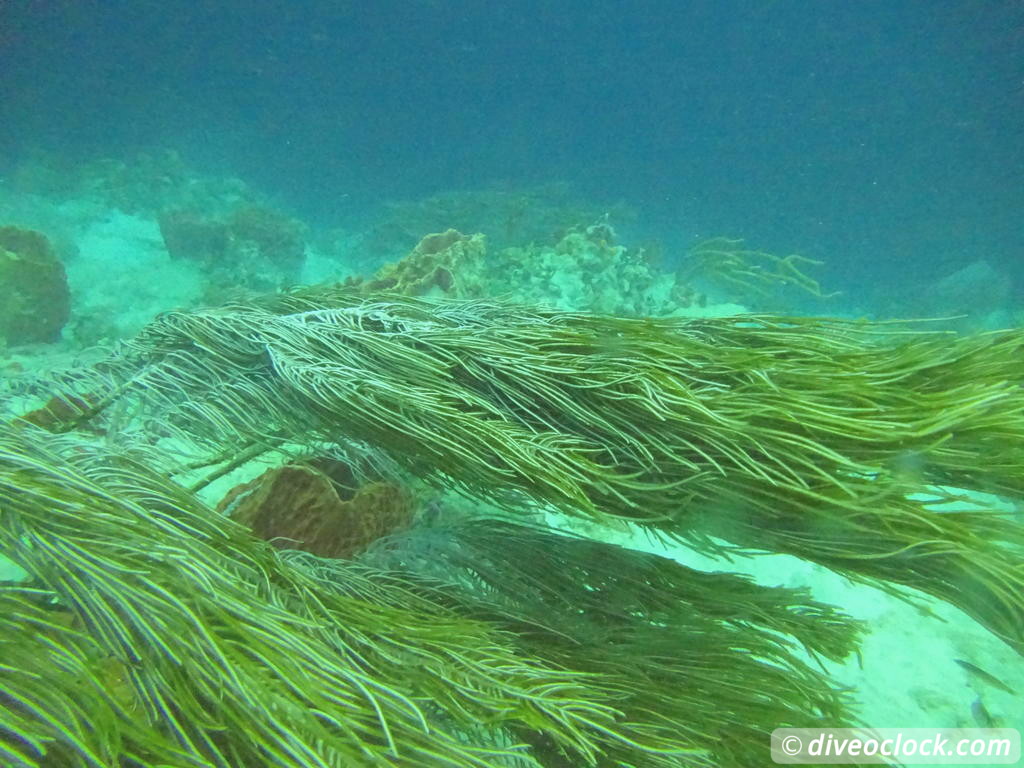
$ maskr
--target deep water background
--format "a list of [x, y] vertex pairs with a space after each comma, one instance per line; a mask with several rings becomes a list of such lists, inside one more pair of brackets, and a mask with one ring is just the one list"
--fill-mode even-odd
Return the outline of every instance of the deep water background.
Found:
[[0, 161], [7, 170], [29, 151], [57, 152], [71, 161], [172, 146], [205, 172], [238, 174], [312, 222], [351, 224], [387, 201], [487, 185], [569, 181], [587, 198], [628, 203], [639, 211], [635, 237], [662, 237], [672, 252], [705, 235], [737, 235], [777, 252], [797, 251], [827, 261], [823, 282], [856, 293], [941, 275], [981, 258], [1024, 281], [1024, 3], [941, 0], [827, 2], [699, 0], [529, 0], [501, 3], [460, 0], [236, 2], [124, 0], [0, 0]]

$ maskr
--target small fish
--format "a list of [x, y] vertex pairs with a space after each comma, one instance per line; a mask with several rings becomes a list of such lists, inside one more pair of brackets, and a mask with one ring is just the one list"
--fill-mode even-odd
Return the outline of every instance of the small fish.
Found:
[[971, 712], [975, 723], [978, 727], [985, 728], [998, 728], [1005, 727], [1003, 720], [990, 714], [979, 696], [971, 705]]
[[1003, 681], [972, 663], [961, 659], [953, 659], [962, 667], [974, 678], [988, 685], [1011, 695], [1016, 695], [1015, 691]]
[[971, 703], [971, 711], [974, 722], [978, 727], [985, 728], [993, 727], [991, 714], [989, 714], [980, 697], [978, 697]]

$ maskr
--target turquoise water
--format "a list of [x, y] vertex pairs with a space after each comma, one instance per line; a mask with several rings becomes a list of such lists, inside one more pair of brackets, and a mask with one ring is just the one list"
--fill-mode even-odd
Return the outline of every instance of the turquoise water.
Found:
[[[352, 3], [15, 2], [0, 5], [0, 393], [5, 457], [0, 461], [0, 590], [53, 590], [45, 610], [79, 612], [71, 627], [108, 641], [31, 543], [41, 531], [19, 504], [29, 490], [25, 456], [48, 447], [55, 431], [82, 445], [52, 449], [95, 483], [112, 482], [98, 467], [130, 448], [183, 488], [198, 489], [193, 503], [210, 515], [237, 514], [239, 499], [264, 494], [272, 500], [244, 521], [262, 537], [306, 544], [306, 550], [347, 561], [395, 528], [424, 538], [393, 545], [403, 558], [365, 561], [367, 569], [388, 561], [414, 583], [412, 561], [469, 591], [445, 598], [445, 610], [478, 616], [478, 578], [457, 565], [453, 546], [430, 531], [476, 517], [514, 514], [624, 551], [652, 553], [703, 572], [735, 572], [764, 587], [808, 588], [814, 598], [866, 623], [858, 652], [831, 661], [807, 654], [798, 641], [785, 657], [811, 662], [869, 727], [982, 728], [1024, 726], [1024, 666], [1017, 651], [953, 604], [989, 606], [970, 570], [948, 574], [958, 600], [915, 594], [916, 606], [884, 591], [888, 583], [853, 583], [821, 563], [772, 551], [729, 559], [687, 542], [657, 538], [659, 528], [591, 518], [623, 514], [599, 482], [576, 511], [532, 488], [513, 471], [474, 484], [458, 472], [463, 455], [498, 463], [523, 454], [468, 442], [476, 435], [466, 414], [510, 420], [535, 435], [550, 428], [575, 440], [604, 440], [614, 472], [664, 467], [646, 453], [658, 422], [587, 426], [575, 407], [591, 390], [549, 400], [466, 356], [485, 355], [495, 327], [525, 332], [518, 311], [482, 309], [490, 300], [555, 311], [663, 319], [726, 341], [758, 324], [737, 320], [736, 328], [701, 323], [748, 313], [885, 321], [891, 318], [932, 318], [910, 328], [947, 334], [950, 343], [1000, 329], [1012, 341], [1024, 322], [1024, 10], [1010, 3], [527, 2], [495, 6], [442, 0]], [[864, 439], [879, 451], [855, 469], [811, 456], [798, 470], [814, 466], [840, 485], [877, 472], [916, 489], [950, 487], [1015, 532], [1023, 522], [1018, 427], [1024, 366], [994, 353], [972, 382], [1003, 389], [986, 399], [937, 364], [933, 392], [926, 372], [906, 402], [936, 402], [934, 444], [888, 445], [884, 430]], [[246, 331], [259, 352], [243, 365], [229, 355], [192, 360], [238, 330], [220, 326], [224, 309], [252, 308], [301, 286], [343, 283], [385, 303], [361, 317], [359, 331], [422, 343], [440, 357], [454, 337], [429, 333], [472, 326], [480, 336], [445, 359], [466, 399], [436, 400], [422, 421], [416, 416], [434, 390], [420, 389], [405, 347], [382, 346], [347, 356], [323, 340], [363, 310], [315, 297], [304, 315], [292, 306]], [[906, 430], [899, 398], [836, 389], [836, 401], [818, 398], [809, 377], [803, 390], [786, 378], [790, 357], [728, 358], [749, 379], [678, 365], [671, 373], [711, 400], [731, 388], [788, 392], [792, 409], [781, 419], [798, 436], [816, 409], [882, 402], [893, 412], [858, 412], [857, 418]], [[469, 727], [410, 681], [406, 693], [427, 711], [433, 727], [450, 728], [462, 744], [526, 742], [537, 765], [630, 765], [654, 753], [589, 763], [577, 753], [557, 755], [527, 726], [491, 723], [485, 716]], [[591, 355], [594, 369], [634, 355], [639, 369], [652, 359], [638, 329], [552, 345], [560, 354]], [[0, 665], [0, 746], [29, 742], [26, 722], [47, 726], [20, 698], [28, 683]], [[320, 363], [334, 378], [290, 378], [296, 363], [273, 344], [301, 326], [331, 321], [321, 338]], [[243, 486], [296, 460], [328, 478], [327, 490]], [[303, 514], [349, 515], [341, 551], [318, 550], [330, 525], [302, 527]], [[964, 447], [976, 468], [950, 470], [930, 458], [946, 441], [977, 440]], [[226, 411], [238, 434], [206, 431], [216, 418], [174, 406], [175, 396]], [[370, 428], [345, 411], [369, 390], [388, 405]], [[160, 368], [162, 332], [179, 341], [189, 379]], [[60, 761], [11, 759], [10, 765], [83, 764], [85, 750], [58, 734]], [[533, 621], [543, 594], [487, 597]], [[154, 733], [172, 733], [165, 714], [148, 709], [141, 677], [133, 701]], [[249, 375], [265, 397], [233, 412], [224, 401]], [[744, 520], [735, 496], [708, 502], [697, 516]], [[739, 765], [723, 752], [649, 765]], [[570, 441], [532, 469], [561, 472], [558, 456], [590, 455]], [[719, 742], [740, 717], [710, 703]], [[383, 524], [361, 522], [346, 504], [359, 493]], [[682, 459], [736, 481], [699, 447]], [[415, 322], [402, 314], [403, 298], [432, 301]], [[858, 348], [901, 343], [887, 325]], [[644, 580], [621, 572], [610, 581], [619, 596]], [[127, 647], [106, 648], [98, 663], [126, 663]], [[637, 446], [616, 454], [615, 438], [635, 427]], [[988, 545], [1021, 555], [1017, 533]], [[60, 541], [99, 546], [86, 527]], [[448, 437], [426, 450], [418, 439], [428, 428]], [[391, 754], [365, 765], [417, 765]], [[315, 432], [299, 415], [308, 407], [313, 422], [335, 432]], [[1004, 604], [1020, 607], [1009, 576]], [[395, 670], [369, 664], [390, 685]], [[831, 531], [820, 521], [806, 524], [817, 536]]]

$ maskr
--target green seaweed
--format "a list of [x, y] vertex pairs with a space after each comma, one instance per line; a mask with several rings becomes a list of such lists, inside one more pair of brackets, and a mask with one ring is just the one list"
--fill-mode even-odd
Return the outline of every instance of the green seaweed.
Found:
[[703, 752], [669, 726], [625, 721], [618, 707], [622, 692], [598, 674], [553, 665], [521, 653], [515, 638], [495, 623], [461, 615], [386, 575], [338, 562], [335, 585], [285, 561], [275, 550], [126, 455], [115, 456], [68, 436], [41, 438], [35, 431], [7, 430], [0, 437], [0, 541], [32, 578], [35, 585], [0, 587], [3, 664], [0, 669], [0, 754], [15, 764], [33, 766], [187, 765], [406, 766], [492, 766], [541, 764], [508, 734], [520, 729], [544, 738], [579, 765], [595, 765], [606, 750], [628, 753], [652, 766], [706, 766]]
[[[757, 587], [734, 576], [691, 572], [667, 561], [503, 520], [478, 521], [448, 532], [416, 530], [375, 550], [381, 561], [323, 563], [280, 553], [198, 502], [193, 494], [231, 469], [270, 451], [361, 452], [378, 466], [487, 499], [514, 516], [544, 504], [599, 523], [625, 519], [656, 535], [717, 552], [786, 552], [886, 588], [913, 587], [956, 604], [1019, 651], [1024, 650], [1024, 527], [971, 501], [959, 489], [1018, 495], [1024, 490], [1023, 331], [963, 337], [921, 333], [905, 326], [755, 315], [711, 320], [628, 319], [483, 302], [443, 302], [321, 286], [209, 310], [167, 313], [96, 365], [57, 374], [45, 384], [60, 408], [9, 425], [0, 437], [0, 544], [34, 579], [31, 590], [7, 588], [2, 599], [21, 607], [6, 618], [24, 659], [52, 635], [67, 663], [0, 671], [13, 710], [0, 721], [8, 746], [30, 765], [43, 764], [47, 750], [76, 765], [142, 762], [151, 764], [741, 766], [757, 759], [757, 742], [776, 726], [848, 719], [845, 701], [800, 655], [839, 659], [855, 648], [857, 625], [801, 593]], [[74, 617], [65, 629], [33, 632], [51, 603]], [[99, 700], [67, 701], [87, 668]], [[110, 737], [84, 728], [94, 709], [114, 724]], [[124, 673], [116, 684], [95, 671], [97, 660]], [[44, 677], [61, 695], [36, 690]]]
[[[220, 453], [228, 446], [290, 442], [324, 447], [358, 440], [417, 474], [515, 508], [525, 497], [599, 520], [617, 516], [702, 548], [713, 534], [741, 549], [789, 553], [872, 583], [913, 587], [955, 604], [1018, 650], [1024, 649], [1024, 526], [969, 500], [954, 511], [948, 503], [965, 499], [958, 488], [1019, 496], [1024, 490], [1023, 330], [964, 337], [918, 333], [900, 326], [753, 315], [705, 320], [619, 318], [479, 302], [439, 302], [383, 294], [367, 297], [345, 288], [302, 289], [255, 303], [163, 316], [96, 370], [87, 387], [157, 414], [165, 428]], [[910, 453], [919, 458], [920, 472], [910, 477], [900, 461]]]

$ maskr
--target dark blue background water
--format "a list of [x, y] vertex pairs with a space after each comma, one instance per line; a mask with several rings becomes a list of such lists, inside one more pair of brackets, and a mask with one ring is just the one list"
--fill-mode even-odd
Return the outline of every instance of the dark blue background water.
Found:
[[123, 155], [152, 146], [173, 146], [206, 171], [234, 173], [288, 201], [301, 216], [323, 223], [347, 220], [379, 202], [492, 183], [572, 180], [584, 194], [603, 200], [624, 199], [642, 211], [641, 232], [685, 243], [700, 235], [739, 234], [768, 249], [803, 252], [829, 261], [829, 281], [857, 289], [893, 277], [935, 276], [980, 257], [1020, 275], [1024, 258], [1024, 7], [1018, 2], [915, 0], [732, 2], [725, 0], [531, 0], [497, 3], [463, 0], [231, 2], [0, 0], [0, 151], [8, 165], [35, 146], [72, 156]]

